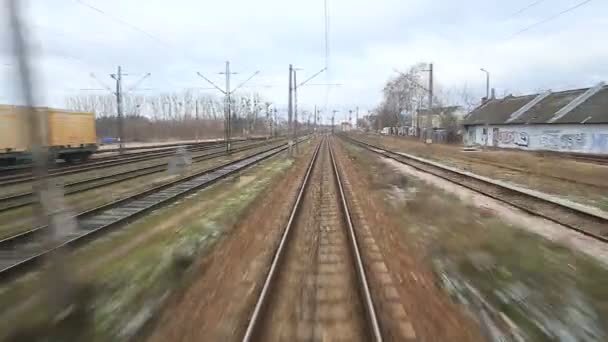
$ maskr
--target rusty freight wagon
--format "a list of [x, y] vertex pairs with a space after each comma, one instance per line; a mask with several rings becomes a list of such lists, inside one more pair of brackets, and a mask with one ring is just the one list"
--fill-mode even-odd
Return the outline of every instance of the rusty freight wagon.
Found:
[[[94, 113], [63, 110], [48, 108], [36, 108], [37, 113], [43, 117], [46, 123], [47, 129], [43, 139], [52, 159], [62, 159], [69, 162], [87, 159], [97, 148]], [[31, 159], [31, 150], [27, 118], [25, 107], [4, 105], [0, 105], [0, 165], [10, 165]]]

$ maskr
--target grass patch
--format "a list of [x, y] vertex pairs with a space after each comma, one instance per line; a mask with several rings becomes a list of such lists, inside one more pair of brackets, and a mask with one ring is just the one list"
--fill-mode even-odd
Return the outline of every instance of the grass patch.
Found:
[[[608, 281], [608, 270], [591, 258], [502, 221], [494, 212], [469, 205], [453, 195], [410, 176], [406, 176], [381, 161], [375, 156], [349, 144], [344, 144], [347, 153], [360, 169], [367, 170], [366, 174], [372, 195], [384, 200], [386, 209], [402, 227], [405, 239], [435, 271], [437, 283], [449, 289], [454, 297], [473, 307], [475, 302], [485, 302], [511, 319], [522, 332], [526, 340], [539, 341], [572, 340], [608, 340], [608, 289], [605, 285]], [[404, 193], [406, 196], [395, 196], [396, 192]], [[472, 308], [473, 312], [478, 313], [477, 308]], [[496, 327], [503, 324], [496, 322]]]
[[[275, 157], [242, 173], [188, 197], [164, 209], [160, 209], [128, 226], [100, 239], [70, 255], [68, 261], [70, 269], [81, 269], [80, 281], [95, 284], [96, 291], [90, 307], [91, 322], [82, 329], [89, 341], [113, 341], [128, 340], [146, 320], [154, 313], [162, 299], [172, 290], [184, 285], [184, 272], [194, 261], [210, 251], [223, 234], [229, 233], [260, 194], [278, 177], [286, 172], [293, 163], [292, 159]], [[2, 329], [14, 329], [19, 326], [26, 326], [24, 330], [34, 327], [46, 332], [53, 332], [48, 322], [52, 322], [56, 316], [41, 312], [36, 305], [12, 320], [20, 325], [6, 325]], [[0, 295], [0, 302], [8, 308], [31, 295], [41, 280], [41, 275], [32, 275], [18, 283], [21, 289], [8, 287]], [[150, 235], [124, 252], [120, 251], [121, 247], [132, 243], [146, 233]], [[99, 267], [84, 271], [101, 258], [107, 258]], [[0, 331], [0, 337], [6, 336], [6, 331]], [[115, 252], [116, 257], [106, 257]]]
[[[182, 177], [192, 175], [215, 166], [250, 155], [257, 151], [268, 149], [269, 145], [235, 153], [230, 156], [220, 156], [207, 160], [192, 164], [190, 168], [180, 176], [169, 177], [169, 174], [165, 171], [132, 179], [106, 186], [70, 195], [64, 196], [65, 204], [73, 213], [81, 212], [93, 208], [118, 200], [125, 198], [133, 194], [164, 184]], [[0, 239], [31, 229], [33, 225], [33, 215], [31, 206], [29, 206], [7, 211], [0, 214]]]

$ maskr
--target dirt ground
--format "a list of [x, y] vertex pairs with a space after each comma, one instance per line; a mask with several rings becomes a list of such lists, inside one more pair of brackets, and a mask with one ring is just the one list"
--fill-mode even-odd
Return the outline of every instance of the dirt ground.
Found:
[[304, 151], [300, 148], [301, 153], [292, 169], [280, 180], [258, 197], [257, 205], [248, 212], [227, 238], [218, 245], [214, 253], [210, 254], [198, 267], [197, 275], [190, 286], [181, 293], [172, 298], [154, 327], [148, 334], [147, 341], [235, 341], [240, 339], [244, 333], [245, 326], [260, 289], [276, 243], [290, 212], [291, 207], [312, 152], [312, 148], [308, 148]]
[[333, 175], [328, 147], [325, 142], [321, 147], [318, 157], [309, 179], [309, 184], [301, 202], [300, 211], [291, 227], [290, 235], [281, 264], [271, 291], [272, 295], [269, 299], [255, 337], [255, 341], [369, 341], [371, 337], [368, 332], [353, 259], [348, 242], [347, 229], [342, 219], [338, 192]]
[[[188, 283], [190, 272], [188, 267], [192, 261], [202, 259], [215, 248], [218, 243], [231, 235], [232, 229], [265, 190], [292, 167], [293, 163], [285, 154], [280, 154], [241, 173], [184, 198], [166, 207], [156, 210], [129, 225], [103, 236], [67, 256], [68, 269], [79, 271], [69, 280], [92, 285], [95, 293], [86, 297], [90, 304], [86, 323], [79, 323], [79, 329], [68, 329], [94, 335], [95, 339], [66, 339], [71, 341], [78, 340], [105, 341], [126, 341], [145, 323], [168, 294]], [[42, 333], [48, 333], [47, 323], [55, 317], [40, 302], [46, 271], [29, 274], [13, 283], [0, 287], [0, 340], [14, 329], [35, 330], [31, 327], [39, 328]]]
[[[229, 237], [200, 265], [200, 274], [191, 286], [180, 295], [173, 298], [149, 335], [148, 341], [188, 341], [192, 340], [235, 341], [241, 337], [260, 288], [274, 245], [286, 220], [300, 180], [305, 170], [307, 157], [299, 159], [292, 172], [275, 184], [264, 196], [269, 200], [262, 202], [247, 215]], [[375, 240], [373, 246], [367, 244], [362, 248], [370, 250], [370, 263], [365, 266], [373, 272], [369, 276], [375, 289], [374, 296], [384, 298], [379, 308], [388, 340], [451, 341], [481, 341], [479, 327], [459, 306], [453, 303], [445, 293], [434, 285], [432, 272], [423, 266], [401, 237], [398, 223], [383, 213], [382, 205], [374, 205], [373, 197], [369, 197], [368, 184], [357, 181], [365, 178], [337, 148], [340, 164], [344, 166], [346, 176], [353, 182], [348, 185], [363, 210], [358, 211], [359, 220], [366, 219], [364, 224], [371, 233], [364, 241]], [[271, 339], [280, 335], [267, 335]]]
[[[420, 329], [416, 322], [432, 332], [437, 322], [445, 323], [435, 299], [449, 297], [480, 323], [477, 330], [494, 340], [502, 338], [536, 341], [576, 340], [581, 341], [607, 341], [606, 306], [608, 295], [605, 284], [608, 271], [603, 264], [573, 248], [565, 247], [556, 231], [556, 239], [547, 240], [530, 231], [540, 228], [538, 222], [508, 218], [503, 210], [492, 206], [480, 205], [470, 196], [454, 194], [423, 177], [410, 173], [360, 148], [343, 142], [343, 151], [354, 167], [352, 182], [361, 184], [365, 197], [359, 200], [368, 220], [375, 219], [380, 228], [370, 223], [387, 246], [397, 246], [390, 259], [395, 270], [416, 268], [414, 273], [402, 272], [398, 281], [408, 286], [426, 287], [426, 291], [447, 293], [442, 296], [428, 296], [418, 289], [408, 291], [415, 294], [414, 298], [427, 297], [427, 303], [419, 299], [407, 307], [408, 314], [412, 308], [422, 307], [416, 314], [424, 319], [413, 323], [418, 335]], [[534, 225], [531, 230], [519, 225]], [[449, 338], [446, 340], [468, 340], [464, 338]], [[452, 305], [443, 303], [448, 311]], [[461, 323], [452, 323], [456, 326], [466, 327]]]
[[529, 188], [566, 198], [570, 200], [589, 205], [608, 211], [608, 166], [601, 165], [550, 155], [535, 154], [523, 151], [496, 150], [478, 151], [464, 151], [461, 146], [438, 144], [427, 144], [410, 139], [366, 134], [352, 134], [355, 138], [393, 150], [407, 153], [439, 162], [485, 176], [511, 182]]
[[[356, 207], [361, 208], [355, 224], [362, 227], [368, 226], [382, 256], [404, 308], [404, 314], [412, 324], [417, 341], [482, 341], [478, 325], [468, 316], [462, 308], [452, 302], [446, 293], [434, 285], [434, 277], [431, 269], [420, 260], [420, 256], [405, 240], [402, 233], [402, 224], [388, 213], [384, 205], [384, 199], [369, 181], [369, 170], [363, 169], [352, 161], [344, 151], [341, 144], [336, 144], [336, 154], [349, 185], [347, 186], [350, 196], [349, 201], [357, 203]], [[375, 282], [381, 282], [383, 278], [376, 278]], [[387, 305], [383, 311], [390, 310]]]

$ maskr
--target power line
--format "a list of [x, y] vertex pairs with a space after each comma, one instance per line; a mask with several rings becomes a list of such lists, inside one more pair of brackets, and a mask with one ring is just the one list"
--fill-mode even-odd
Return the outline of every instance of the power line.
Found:
[[524, 7], [519, 10], [506, 18], [504, 19], [506, 20], [510, 19], [518, 15], [535, 6], [545, 1], [546, 0], [536, 0]]
[[143, 29], [122, 19], [108, 13], [96, 7], [86, 3], [81, 0], [74, 0], [76, 3], [88, 8], [93, 11], [105, 16], [118, 23], [142, 34], [146, 36], [152, 40], [158, 43], [164, 47], [168, 47], [169, 49], [164, 49], [163, 51], [168, 54], [178, 55], [189, 60], [194, 63], [199, 64], [199, 58], [194, 55], [189, 55], [184, 52], [184, 49], [179, 49], [174, 45]]
[[518, 35], [531, 29], [553, 20], [564, 14], [565, 14], [578, 8], [583, 6], [588, 3], [592, 1], [593, 0], [585, 0], [571, 7], [553, 15], [547, 18], [533, 24], [522, 29], [514, 34], [513, 33], [513, 37]]
[[145, 35], [149, 38], [167, 47], [173, 48], [173, 46], [156, 36], [139, 27], [128, 22], [124, 20], [114, 16], [98, 8], [86, 3], [81, 0], [74, 0], [79, 4], [101, 14], [106, 16], [111, 19], [140, 33]]

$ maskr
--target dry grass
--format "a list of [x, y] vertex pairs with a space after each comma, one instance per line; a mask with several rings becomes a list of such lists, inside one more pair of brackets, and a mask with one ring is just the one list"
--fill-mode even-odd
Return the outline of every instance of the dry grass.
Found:
[[356, 138], [393, 150], [408, 153], [456, 167], [485, 176], [510, 182], [525, 187], [564, 197], [574, 201], [608, 210], [608, 167], [554, 156], [544, 156], [523, 151], [499, 150], [472, 152], [464, 152], [460, 146], [436, 144], [428, 145], [418, 141], [402, 138], [373, 135], [356, 134]]
[[[236, 224], [256, 198], [271, 182], [289, 169], [292, 161], [279, 157], [244, 172], [241, 177], [230, 178], [176, 204], [160, 210], [79, 250], [67, 258], [71, 270], [80, 270], [79, 281], [96, 284], [98, 291], [92, 299], [92, 321], [82, 329], [87, 336], [86, 340], [99, 341], [128, 339], [144, 319], [154, 311], [160, 300], [172, 289], [182, 285], [184, 271], [194, 260], [211, 251], [216, 242]], [[0, 330], [0, 336], [5, 336], [7, 330], [20, 326], [50, 333], [48, 312], [41, 310], [40, 304], [35, 304], [16, 317], [4, 320]], [[41, 274], [32, 274], [14, 286], [1, 289], [0, 301], [5, 308], [13, 307], [25, 298], [36, 296]]]
[[529, 340], [546, 341], [571, 338], [577, 340], [606, 340], [608, 336], [608, 290], [605, 285], [608, 280], [608, 271], [590, 258], [505, 223], [493, 212], [468, 205], [454, 196], [411, 177], [402, 174], [361, 149], [348, 145], [346, 149], [361, 169], [365, 170], [370, 184], [370, 196], [380, 195], [384, 202], [386, 212], [400, 221], [404, 238], [436, 272], [437, 283], [447, 287], [455, 298], [470, 304], [478, 299], [474, 293], [466, 290], [466, 284], [470, 285], [499, 312], [504, 313], [522, 329]]

